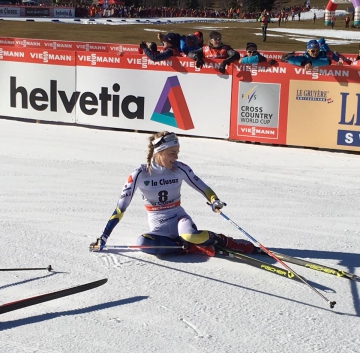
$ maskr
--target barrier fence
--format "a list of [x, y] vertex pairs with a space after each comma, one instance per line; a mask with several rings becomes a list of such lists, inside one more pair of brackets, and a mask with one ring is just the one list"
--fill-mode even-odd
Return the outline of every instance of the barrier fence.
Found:
[[[0, 97], [1, 115], [8, 117], [70, 123], [112, 128], [151, 131], [170, 130], [184, 135], [223, 138], [231, 140], [353, 151], [360, 151], [360, 71], [354, 66], [331, 65], [307, 71], [303, 68], [280, 62], [272, 66], [266, 63], [261, 65], [229, 65], [225, 75], [219, 73], [220, 60], [206, 60], [206, 65], [201, 69], [196, 68], [194, 61], [185, 57], [173, 57], [163, 62], [153, 62], [144, 55], [122, 49], [128, 45], [110, 44], [106, 51], [82, 51], [75, 46], [86, 47], [86, 43], [76, 44], [69, 50], [54, 49], [50, 46], [42, 47], [47, 43], [71, 43], [56, 41], [40, 41], [41, 47], [30, 47], [32, 40], [17, 38], [0, 38]], [[269, 57], [282, 56], [277, 52], [264, 52]], [[107, 50], [121, 46], [122, 50]]]

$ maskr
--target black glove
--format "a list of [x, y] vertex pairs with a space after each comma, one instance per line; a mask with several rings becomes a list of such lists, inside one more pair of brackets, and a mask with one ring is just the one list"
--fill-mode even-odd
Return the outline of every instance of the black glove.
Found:
[[224, 74], [226, 70], [226, 63], [224, 62], [222, 62], [219, 67], [219, 69], [220, 73]]
[[140, 49], [144, 49], [143, 50], [147, 48], [148, 48], [147, 45], [148, 44], [144, 41], [142, 41], [139, 45]]
[[276, 62], [276, 60], [272, 59], [269, 61], [269, 63], [272, 67]]
[[197, 58], [196, 61], [196, 67], [198, 68], [202, 68], [204, 64], [204, 60], [201, 58]]

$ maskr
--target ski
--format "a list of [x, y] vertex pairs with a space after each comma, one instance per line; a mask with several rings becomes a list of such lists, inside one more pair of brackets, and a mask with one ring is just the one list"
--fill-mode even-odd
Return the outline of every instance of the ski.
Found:
[[234, 251], [218, 247], [216, 247], [216, 251], [217, 255], [224, 256], [233, 259], [242, 261], [247, 264], [260, 269], [280, 276], [297, 281], [302, 282], [300, 278], [298, 278], [295, 274], [291, 272], [286, 269], [278, 267], [244, 254]]
[[76, 286], [65, 289], [52, 292], [32, 297], [26, 298], [19, 300], [7, 303], [0, 305], [0, 314], [16, 310], [30, 306], [49, 301], [75, 294], [92, 289], [100, 286], [106, 283], [108, 279], [106, 278], [81, 285]]
[[[338, 269], [306, 260], [273, 251], [272, 251], [278, 258], [284, 261], [314, 270], [329, 274], [334, 275], [338, 277], [342, 277], [347, 279], [356, 281], [360, 281], [360, 276]], [[269, 256], [269, 255], [261, 251], [261, 255]]]

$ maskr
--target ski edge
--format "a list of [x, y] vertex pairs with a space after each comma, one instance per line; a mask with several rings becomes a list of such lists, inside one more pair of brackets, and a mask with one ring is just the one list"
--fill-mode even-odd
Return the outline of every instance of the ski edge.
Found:
[[85, 283], [85, 284], [67, 288], [65, 289], [43, 294], [37, 296], [31, 297], [26, 298], [11, 302], [0, 305], [0, 314], [3, 314], [12, 311], [24, 308], [30, 306], [53, 300], [67, 296], [79, 293], [85, 291], [96, 288], [106, 283], [108, 279], [106, 278], [92, 282]]

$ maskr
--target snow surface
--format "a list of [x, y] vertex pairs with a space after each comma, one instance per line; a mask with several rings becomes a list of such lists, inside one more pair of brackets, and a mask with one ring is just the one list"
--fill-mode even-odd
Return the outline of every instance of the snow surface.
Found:
[[[109, 251], [90, 254], [87, 246], [100, 235], [115, 207], [120, 191], [130, 172], [146, 160], [148, 134], [58, 125], [40, 124], [0, 119], [1, 240], [0, 255], [2, 268], [54, 266], [55, 272], [39, 271], [1, 272], [0, 286], [1, 294], [0, 304], [108, 277], [108, 283], [96, 289], [0, 315], [0, 351], [8, 353], [102, 352], [137, 353], [172, 353], [359, 352], [360, 283], [291, 265], [296, 272], [306, 277], [311, 285], [328, 299], [337, 301], [335, 308], [330, 310], [327, 301], [304, 284], [292, 281], [244, 264], [221, 258], [207, 258], [201, 255], [175, 256], [159, 258], [135, 250]], [[310, 259], [360, 275], [359, 179], [360, 171], [359, 155], [296, 148], [276, 147], [200, 138], [181, 137], [180, 160], [186, 163], [229, 204], [223, 212], [264, 245], [276, 251]], [[200, 229], [208, 229], [238, 238], [247, 238], [240, 231], [219, 215], [212, 213], [202, 196], [184, 184], [182, 203]], [[148, 230], [146, 211], [138, 191], [126, 214], [109, 239], [108, 245], [133, 245], [138, 235]]]

